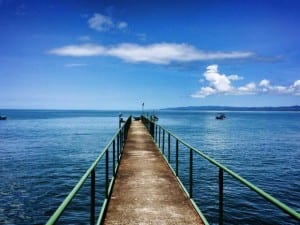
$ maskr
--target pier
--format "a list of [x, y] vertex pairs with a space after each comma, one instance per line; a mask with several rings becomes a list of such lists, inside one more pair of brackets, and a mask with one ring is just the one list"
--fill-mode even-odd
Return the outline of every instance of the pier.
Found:
[[[90, 185], [89, 224], [99, 224], [201, 224], [208, 225], [209, 223], [197, 204], [194, 200], [194, 177], [198, 172], [194, 165], [195, 160], [204, 160], [217, 169], [218, 178], [216, 191], [218, 195], [217, 203], [218, 215], [216, 219], [220, 225], [224, 223], [224, 203], [223, 199], [226, 194], [224, 179], [231, 179], [254, 192], [268, 203], [274, 206], [295, 222], [300, 221], [300, 214], [228, 168], [202, 152], [188, 144], [172, 133], [149, 118], [141, 116], [141, 120], [133, 122], [130, 116], [126, 121], [120, 118], [120, 123], [124, 123], [119, 129], [94, 162], [82, 177], [77, 184], [49, 219], [47, 225], [60, 224], [60, 218], [80, 190], [85, 185]], [[182, 182], [179, 175], [181, 166], [181, 157], [186, 158], [185, 167], [189, 167], [185, 174], [185, 182]], [[104, 188], [104, 195], [101, 200], [96, 192]], [[100, 201], [101, 205], [100, 211], [96, 213], [97, 205]]]
[[193, 207], [188, 197], [180, 187], [176, 178], [163, 158], [150, 135], [141, 121], [134, 121], [131, 125], [116, 178], [112, 194], [110, 200], [104, 223], [108, 225], [115, 224], [203, 224], [199, 216]]

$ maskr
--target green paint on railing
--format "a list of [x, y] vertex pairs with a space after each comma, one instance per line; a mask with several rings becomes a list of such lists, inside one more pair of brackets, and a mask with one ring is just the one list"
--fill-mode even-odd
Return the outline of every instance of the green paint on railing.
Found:
[[[103, 203], [101, 209], [99, 216], [97, 220], [97, 224], [100, 224], [103, 218], [106, 208], [108, 199], [111, 193], [112, 187], [114, 180], [114, 176], [109, 183], [108, 170], [108, 152], [111, 146], [113, 146], [113, 153], [115, 150], [115, 141], [117, 138], [117, 144], [118, 154], [117, 159], [120, 160], [120, 156], [127, 136], [128, 131], [131, 121], [131, 115], [125, 123], [115, 134], [110, 141], [106, 146], [101, 153], [85, 173], [73, 189], [68, 195], [51, 217], [49, 219], [46, 224], [51, 225], [56, 223], [78, 192], [82, 187], [90, 175], [92, 180], [91, 183], [91, 191], [90, 195], [91, 199], [90, 222], [90, 224], [95, 224], [95, 207], [94, 200], [95, 194], [94, 196], [95, 184], [95, 169], [104, 156], [106, 161], [106, 173], [105, 177], [106, 189], [106, 195]], [[112, 170], [116, 171], [119, 164], [118, 162], [116, 166], [114, 163], [112, 164], [116, 167]]]
[[[166, 142], [164, 141], [165, 131], [168, 135], [168, 158], [164, 157], [165, 159], [176, 176], [183, 189], [191, 199], [192, 202], [196, 210], [199, 214], [205, 224], [209, 224], [201, 212], [197, 205], [192, 199], [193, 185], [192, 177], [193, 169], [193, 155], [191, 152], [195, 152], [203, 158], [215, 166], [219, 168], [219, 224], [223, 224], [223, 173], [225, 172], [235, 179], [249, 188], [280, 209], [294, 219], [300, 221], [300, 214], [296, 211], [256, 186], [228, 168], [204, 153], [185, 142], [165, 128], [152, 121], [145, 117], [141, 117], [144, 124], [149, 131], [154, 131], [154, 135], [150, 132], [159, 149], [160, 147], [162, 129], [163, 131], [162, 143]], [[189, 193], [183, 185], [178, 176], [179, 163], [178, 158], [179, 143], [186, 147], [190, 150], [190, 160], [189, 164], [190, 168], [189, 182], [190, 186], [189, 189]], [[169, 153], [170, 146], [170, 142], [169, 138], [170, 136], [174, 138], [176, 142], [175, 151], [175, 172], [170, 164], [170, 151]]]

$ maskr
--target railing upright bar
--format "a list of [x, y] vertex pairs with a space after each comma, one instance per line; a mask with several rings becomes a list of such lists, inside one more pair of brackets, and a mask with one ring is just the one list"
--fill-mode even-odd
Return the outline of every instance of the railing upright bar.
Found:
[[170, 133], [168, 133], [168, 161], [170, 164], [170, 150], [171, 146], [170, 137]]
[[113, 162], [112, 168], [113, 172], [113, 176], [115, 176], [115, 164], [116, 166], [115, 161], [115, 157], [116, 159], [115, 154], [115, 140], [113, 140], [113, 158], [112, 162]]
[[95, 223], [95, 169], [93, 169], [91, 173], [91, 179], [90, 196], [90, 225], [94, 225]]
[[176, 140], [176, 163], [175, 172], [177, 177], [178, 175], [178, 162], [179, 162], [178, 158], [178, 154], [179, 148], [178, 150], [179, 144], [179, 142], [177, 138]]
[[193, 149], [190, 149], [190, 164], [189, 179], [189, 192], [190, 198], [193, 198]]
[[165, 131], [163, 128], [163, 132], [162, 143], [162, 152], [164, 155], [165, 141]]
[[121, 138], [120, 136], [121, 140], [120, 138], [121, 144], [121, 152], [123, 148], [124, 136], [124, 125], [121, 130]]
[[120, 155], [122, 152], [122, 138], [123, 134], [122, 136], [122, 129], [120, 132], [120, 138], [119, 136], [120, 140], [120, 144], [119, 142], [120, 146]]
[[117, 160], [119, 164], [120, 154], [120, 150], [119, 137], [120, 136], [118, 132], [117, 139]]
[[222, 168], [219, 168], [219, 225], [223, 225], [223, 174], [224, 172]]
[[155, 123], [155, 141], [157, 144], [157, 125]]
[[123, 151], [124, 141], [124, 125], [121, 132], [121, 151]]
[[106, 198], [108, 198], [108, 194], [109, 180], [109, 152], [108, 150], [110, 149], [107, 149], [106, 152], [105, 163], [106, 161], [105, 166], [105, 184], [106, 182], [105, 189], [105, 194]]
[[159, 141], [158, 145], [160, 149], [160, 145], [161, 135], [161, 127], [159, 127], [159, 140], [158, 143]]

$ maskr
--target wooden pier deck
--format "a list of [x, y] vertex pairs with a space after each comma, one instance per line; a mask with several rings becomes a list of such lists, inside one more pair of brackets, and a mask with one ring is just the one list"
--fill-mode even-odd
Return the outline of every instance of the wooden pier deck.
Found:
[[118, 172], [105, 218], [104, 223], [108, 225], [115, 224], [158, 224], [162, 225], [167, 224], [203, 224], [199, 216], [196, 212], [188, 198], [182, 190], [179, 185], [176, 178], [163, 158], [143, 124], [139, 121], [133, 121], [129, 130], [128, 136]]

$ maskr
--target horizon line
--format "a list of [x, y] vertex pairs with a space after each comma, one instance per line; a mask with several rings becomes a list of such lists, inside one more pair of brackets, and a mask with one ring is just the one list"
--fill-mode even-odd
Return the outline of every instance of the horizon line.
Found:
[[[195, 107], [202, 108], [206, 107], [225, 108], [285, 108], [300, 107], [300, 105], [289, 105], [269, 106], [244, 106], [216, 105], [202, 105], [198, 106], [194, 105], [189, 105], [191, 106], [176, 106], [164, 107], [148, 109], [144, 109], [144, 111], [151, 111], [168, 109], [185, 108], [197, 108]], [[7, 107], [1, 108], [0, 106], [0, 110], [47, 110], [51, 110], [64, 111], [62, 110], [71, 111], [71, 110], [78, 111], [142, 111], [142, 109], [103, 109], [105, 108], [100, 109], [92, 108], [59, 108], [32, 108], [28, 107], [28, 108], [23, 107], [17, 108], [5, 108]]]

